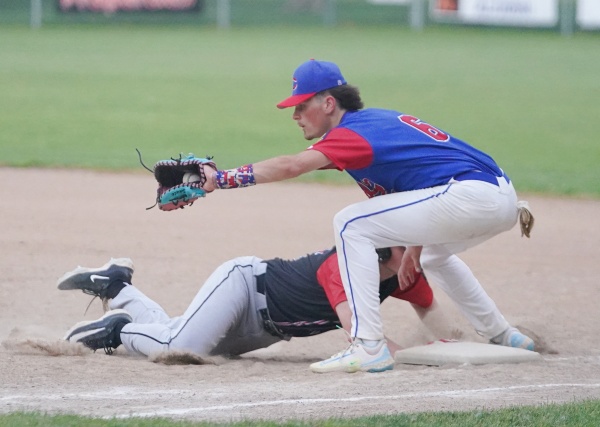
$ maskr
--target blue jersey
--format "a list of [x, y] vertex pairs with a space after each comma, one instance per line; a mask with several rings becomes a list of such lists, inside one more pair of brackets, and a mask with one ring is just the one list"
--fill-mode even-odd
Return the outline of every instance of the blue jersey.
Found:
[[318, 142], [309, 148], [324, 153], [338, 169], [347, 171], [370, 197], [388, 193], [408, 191], [432, 187], [448, 183], [453, 177], [465, 172], [478, 171], [501, 176], [502, 171], [491, 157], [461, 140], [412, 116], [395, 111], [379, 109], [367, 109], [358, 111], [345, 113], [339, 125], [331, 130]]

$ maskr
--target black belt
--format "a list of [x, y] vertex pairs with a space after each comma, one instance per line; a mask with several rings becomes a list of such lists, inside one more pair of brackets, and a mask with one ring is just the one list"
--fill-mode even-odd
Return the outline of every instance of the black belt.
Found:
[[498, 178], [504, 177], [509, 184], [510, 180], [507, 175], [503, 173], [502, 175], [498, 177], [494, 175], [488, 173], [477, 171], [468, 171], [459, 174], [454, 177], [454, 180], [458, 181], [473, 180], [481, 181], [489, 183], [494, 185], [499, 186], [498, 182]]
[[[277, 327], [270, 317], [267, 307], [259, 310], [258, 311], [263, 321], [263, 326], [266, 331], [273, 336], [283, 339], [288, 339]], [[261, 294], [266, 296], [265, 275], [264, 273], [256, 277], [256, 286], [257, 292]]]

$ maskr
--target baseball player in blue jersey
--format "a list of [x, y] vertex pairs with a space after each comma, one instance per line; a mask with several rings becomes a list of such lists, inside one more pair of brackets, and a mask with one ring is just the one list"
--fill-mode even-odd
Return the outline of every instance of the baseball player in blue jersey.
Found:
[[361, 370], [375, 372], [390, 369], [394, 363], [384, 338], [379, 308], [377, 259], [374, 249], [392, 246], [408, 247], [398, 272], [401, 289], [413, 281], [415, 271], [424, 270], [428, 279], [448, 293], [479, 332], [493, 341], [504, 341], [515, 347], [534, 349], [533, 341], [509, 325], [468, 267], [456, 254], [512, 228], [520, 218], [522, 232], [528, 236], [534, 220], [524, 202], [518, 202], [511, 180], [489, 155], [415, 116], [397, 111], [370, 108], [365, 110], [357, 88], [348, 84], [335, 63], [310, 60], [298, 66], [293, 75], [292, 95], [278, 104], [279, 108], [294, 108], [292, 116], [303, 132], [305, 139], [318, 141], [299, 154], [278, 157], [228, 170], [207, 170], [206, 191], [241, 187], [293, 178], [316, 169], [335, 169], [347, 171], [368, 196], [368, 200], [346, 207], [333, 220], [340, 272], [352, 313], [351, 344], [347, 349], [311, 367], [320, 372]]

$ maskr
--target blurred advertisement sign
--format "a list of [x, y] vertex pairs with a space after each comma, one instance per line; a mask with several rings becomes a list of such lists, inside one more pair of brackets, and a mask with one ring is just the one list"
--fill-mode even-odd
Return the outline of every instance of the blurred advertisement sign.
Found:
[[405, 5], [409, 4], [414, 0], [368, 0], [369, 3], [381, 5]]
[[205, 0], [57, 0], [59, 10], [66, 12], [75, 12], [84, 11], [91, 12], [112, 13], [122, 11], [199, 11], [204, 1]]
[[600, 28], [600, 0], [578, 0], [577, 4], [576, 21], [579, 26], [585, 29], [596, 29]]
[[472, 24], [522, 26], [557, 26], [559, 15], [559, 0], [435, 0], [430, 11], [433, 19]]

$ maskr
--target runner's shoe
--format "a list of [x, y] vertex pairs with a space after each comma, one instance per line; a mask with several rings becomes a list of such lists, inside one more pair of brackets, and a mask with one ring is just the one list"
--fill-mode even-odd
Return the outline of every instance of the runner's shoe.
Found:
[[532, 351], [535, 349], [535, 344], [533, 340], [529, 337], [520, 332], [517, 328], [510, 327], [499, 335], [491, 339], [490, 342], [494, 344], [516, 348], [520, 348]]
[[394, 360], [389, 351], [386, 341], [382, 340], [373, 348], [368, 347], [359, 339], [355, 339], [349, 347], [343, 351], [334, 355], [328, 359], [311, 364], [310, 368], [313, 372], [320, 373], [324, 373], [341, 371], [350, 373], [359, 371], [368, 372], [381, 372], [394, 369]]
[[109, 262], [98, 268], [92, 268], [78, 267], [72, 271], [66, 273], [58, 280], [57, 285], [58, 289], [63, 290], [73, 290], [80, 289], [85, 293], [99, 297], [103, 300], [107, 298], [106, 292], [109, 285], [115, 282], [130, 284], [134, 269], [132, 260], [128, 258], [112, 258]]
[[120, 332], [123, 326], [133, 321], [132, 318], [124, 309], [116, 309], [105, 313], [100, 319], [93, 321], [83, 321], [78, 323], [69, 330], [65, 335], [64, 340], [72, 342], [78, 342], [95, 351], [103, 348], [106, 354], [112, 354], [114, 349], [121, 345]]

